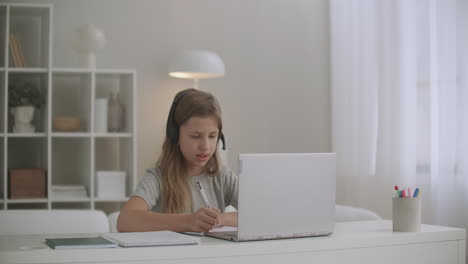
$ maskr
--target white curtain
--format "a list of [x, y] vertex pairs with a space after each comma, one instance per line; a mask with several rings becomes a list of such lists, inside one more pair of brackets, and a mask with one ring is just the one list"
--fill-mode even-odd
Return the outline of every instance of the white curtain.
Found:
[[337, 203], [368, 208], [377, 212], [385, 218], [391, 219], [391, 199], [394, 193], [393, 186], [420, 188], [423, 205], [423, 223], [468, 228], [468, 7], [467, 0], [330, 0], [331, 81], [333, 148], [338, 158]]

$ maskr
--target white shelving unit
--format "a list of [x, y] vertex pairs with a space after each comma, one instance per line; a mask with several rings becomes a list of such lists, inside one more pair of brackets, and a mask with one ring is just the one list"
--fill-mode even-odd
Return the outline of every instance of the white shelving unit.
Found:
[[[69, 68], [52, 68], [52, 32], [53, 6], [46, 4], [32, 4], [0, 3], [0, 151], [0, 192], [0, 209], [17, 209], [29, 208], [34, 209], [77, 208], [96, 209], [114, 207], [127, 200], [136, 185], [136, 71], [132, 70]], [[33, 122], [37, 132], [27, 134], [13, 133], [13, 120], [8, 108], [8, 89], [10, 82], [18, 79], [27, 80], [37, 86], [46, 96], [46, 104], [35, 115]], [[42, 168], [47, 170], [47, 198], [29, 199], [8, 199], [8, 168]], [[95, 112], [94, 105], [95, 98], [108, 97], [111, 91], [118, 91], [125, 110], [125, 126], [122, 132], [108, 133], [96, 133], [94, 127]], [[95, 192], [95, 175], [98, 170], [126, 170], [126, 196], [113, 198], [97, 198]], [[54, 198], [50, 187], [57, 184], [76, 184], [85, 185], [89, 197]], [[54, 131], [52, 119], [60, 116], [78, 116], [83, 123], [79, 132], [60, 132]], [[15, 34], [20, 42], [26, 63], [25, 67], [19, 68], [14, 65], [9, 46], [9, 37], [11, 33]]]

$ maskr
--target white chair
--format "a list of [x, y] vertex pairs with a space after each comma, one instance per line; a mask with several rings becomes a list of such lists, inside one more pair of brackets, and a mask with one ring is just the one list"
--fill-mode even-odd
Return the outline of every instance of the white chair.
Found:
[[110, 229], [109, 229], [111, 233], [118, 232], [116, 225], [117, 227], [117, 222], [120, 211], [116, 211], [108, 215], [109, 225]]
[[107, 217], [104, 212], [96, 210], [0, 210], [0, 235], [44, 234], [73, 233], [105, 233], [109, 232], [109, 222]]
[[[356, 221], [379, 220], [383, 219], [376, 213], [367, 209], [363, 208], [358, 208], [349, 206], [341, 205], [336, 205], [336, 209], [335, 220], [337, 222]], [[233, 206], [228, 206], [225, 211], [227, 212], [231, 212], [236, 211], [236, 210]]]
[[[335, 222], [357, 221], [380, 220], [383, 219], [376, 213], [367, 209], [341, 205], [336, 205], [336, 209]], [[109, 222], [110, 232], [118, 232], [116, 227], [117, 225], [117, 220], [120, 212], [116, 211], [108, 215]], [[233, 212], [237, 211], [233, 206], [229, 206], [225, 208], [225, 212]]]
[[336, 210], [335, 221], [338, 222], [356, 221], [381, 220], [382, 218], [376, 213], [367, 209], [361, 208], [357, 208], [349, 206], [341, 205], [336, 205]]

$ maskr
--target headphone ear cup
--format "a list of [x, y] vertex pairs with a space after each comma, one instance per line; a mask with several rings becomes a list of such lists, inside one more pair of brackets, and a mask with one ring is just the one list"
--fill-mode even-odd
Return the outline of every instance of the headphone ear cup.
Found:
[[196, 89], [190, 88], [192, 89], [188, 89], [183, 92], [182, 92], [175, 97], [171, 106], [168, 117], [166, 127], [166, 137], [167, 137], [173, 141], [173, 143], [177, 143], [177, 142], [179, 135], [179, 130], [175, 120], [175, 112], [178, 104], [184, 96], [194, 91], [196, 91]]
[[222, 148], [224, 150], [226, 150], [226, 146], [224, 134], [221, 132], [220, 139], [221, 140], [223, 145]]
[[177, 130], [174, 118], [175, 106], [175, 104], [173, 103], [169, 112], [169, 115], [167, 120], [166, 129], [166, 136], [170, 139], [175, 142], [177, 139]]

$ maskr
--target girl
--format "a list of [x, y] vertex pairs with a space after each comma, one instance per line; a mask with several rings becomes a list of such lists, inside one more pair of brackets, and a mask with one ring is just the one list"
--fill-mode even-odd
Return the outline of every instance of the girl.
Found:
[[[163, 146], [163, 151], [157, 163], [155, 168], [148, 170], [129, 200], [121, 210], [117, 223], [118, 232], [170, 230], [178, 232], [206, 232], [217, 226], [237, 226], [237, 212], [224, 213], [225, 206], [231, 205], [237, 208], [237, 201], [238, 179], [231, 169], [221, 167], [217, 153], [218, 143], [221, 139], [224, 148], [224, 137], [222, 130], [221, 110], [218, 102], [214, 96], [209, 93], [193, 89], [186, 89], [176, 95], [172, 104], [167, 121], [166, 136]], [[202, 193], [198, 187], [198, 182], [202, 185], [208, 201], [204, 200]]]

